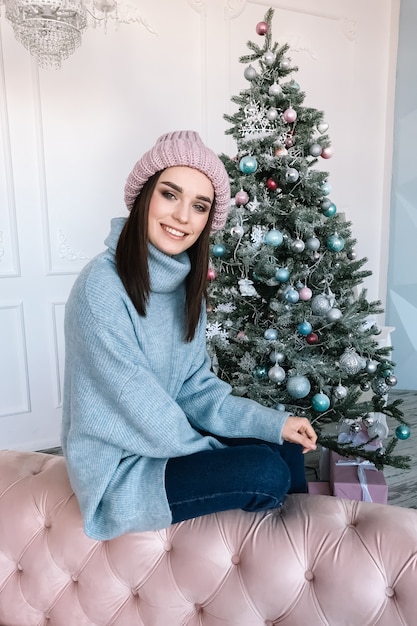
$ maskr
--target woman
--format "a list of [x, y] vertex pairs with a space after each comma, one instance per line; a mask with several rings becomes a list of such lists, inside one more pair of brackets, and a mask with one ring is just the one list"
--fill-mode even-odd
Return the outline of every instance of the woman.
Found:
[[113, 219], [106, 251], [91, 261], [79, 275], [68, 299], [65, 322], [66, 351], [62, 441], [71, 483], [80, 505], [86, 534], [95, 539], [109, 539], [127, 532], [165, 528], [174, 522], [225, 509], [263, 510], [280, 507], [288, 491], [305, 491], [303, 453], [315, 448], [316, 434], [308, 421], [231, 394], [231, 387], [212, 374], [205, 346], [205, 290], [209, 253], [209, 234], [224, 226], [230, 201], [229, 181], [223, 164], [194, 131], [176, 131], [163, 136], [135, 165], [125, 185], [125, 198], [130, 217]]

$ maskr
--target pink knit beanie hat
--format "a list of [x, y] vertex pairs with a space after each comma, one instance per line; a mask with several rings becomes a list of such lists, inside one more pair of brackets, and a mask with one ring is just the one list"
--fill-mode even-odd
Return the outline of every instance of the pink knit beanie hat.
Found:
[[212, 150], [205, 146], [197, 132], [186, 130], [184, 131], [175, 131], [161, 136], [152, 149], [145, 153], [135, 165], [126, 182], [124, 192], [124, 197], [128, 210], [132, 209], [135, 200], [147, 180], [153, 175], [169, 167], [182, 166], [187, 166], [198, 170], [207, 176], [213, 184], [215, 195], [215, 204], [212, 231], [220, 230], [225, 224], [230, 204], [230, 188], [228, 176], [225, 167], [219, 158]]

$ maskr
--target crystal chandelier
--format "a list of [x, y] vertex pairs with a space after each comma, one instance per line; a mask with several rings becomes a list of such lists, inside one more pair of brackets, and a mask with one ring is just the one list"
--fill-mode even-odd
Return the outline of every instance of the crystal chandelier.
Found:
[[5, 4], [6, 18], [11, 24], [16, 38], [37, 60], [39, 66], [48, 69], [59, 69], [63, 60], [67, 58], [80, 46], [82, 34], [90, 22], [93, 26], [101, 22], [107, 23], [107, 18], [111, 17], [117, 21], [130, 22], [137, 21], [153, 32], [142, 19], [130, 14], [127, 19], [119, 19], [117, 12], [117, 0], [0, 0], [0, 4]]

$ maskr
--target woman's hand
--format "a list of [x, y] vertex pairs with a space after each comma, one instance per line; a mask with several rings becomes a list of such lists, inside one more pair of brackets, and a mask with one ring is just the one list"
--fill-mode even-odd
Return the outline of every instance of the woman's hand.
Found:
[[316, 449], [317, 436], [308, 419], [294, 416], [289, 416], [283, 426], [281, 435], [284, 440], [290, 442], [299, 444], [303, 446], [303, 453]]

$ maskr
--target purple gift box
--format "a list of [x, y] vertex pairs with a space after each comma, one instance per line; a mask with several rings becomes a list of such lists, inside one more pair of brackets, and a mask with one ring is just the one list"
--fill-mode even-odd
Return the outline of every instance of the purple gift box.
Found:
[[331, 451], [330, 456], [330, 482], [333, 495], [341, 498], [359, 501], [365, 501], [386, 504], [388, 495], [388, 488], [382, 471], [378, 471], [373, 464], [358, 458], [345, 458]]

